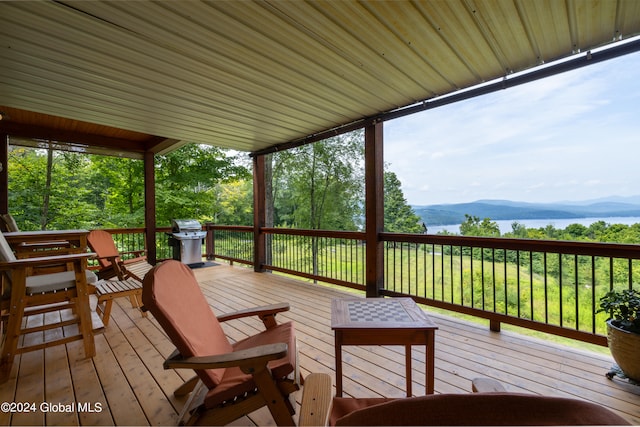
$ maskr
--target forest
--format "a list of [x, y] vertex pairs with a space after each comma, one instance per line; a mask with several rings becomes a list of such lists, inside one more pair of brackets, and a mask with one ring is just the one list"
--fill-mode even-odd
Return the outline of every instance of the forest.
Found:
[[[144, 227], [144, 177], [142, 160], [55, 150], [51, 148], [31, 148], [10, 144], [8, 165], [9, 187], [9, 210], [22, 230], [118, 228]], [[364, 147], [362, 130], [268, 156], [268, 188], [269, 224], [274, 226], [309, 229], [358, 230], [363, 228], [364, 206]], [[252, 164], [248, 155], [205, 145], [188, 144], [166, 155], [155, 157], [156, 220], [159, 227], [169, 226], [171, 218], [192, 218], [204, 223], [228, 225], [253, 225], [253, 209]], [[385, 174], [385, 229], [389, 231], [414, 233], [422, 230], [419, 220], [403, 196], [400, 182], [394, 173], [387, 170]]]

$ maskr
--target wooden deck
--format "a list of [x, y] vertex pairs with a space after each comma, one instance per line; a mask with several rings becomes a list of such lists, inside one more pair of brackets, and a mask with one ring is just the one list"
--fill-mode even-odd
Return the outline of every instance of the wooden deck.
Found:
[[[0, 425], [174, 425], [185, 400], [173, 398], [172, 392], [190, 372], [163, 371], [162, 364], [173, 348], [151, 315], [145, 318], [130, 306], [128, 299], [120, 298], [114, 304], [111, 320], [104, 333], [96, 337], [97, 357], [85, 360], [80, 342], [17, 356], [11, 379], [0, 387], [0, 402], [30, 403], [22, 413], [0, 412]], [[494, 378], [502, 382], [509, 391], [581, 398], [609, 407], [635, 424], [640, 424], [640, 388], [618, 380], [609, 380], [604, 376], [612, 364], [611, 358], [601, 354], [575, 349], [509, 332], [493, 333], [485, 326], [458, 320], [438, 314], [429, 313], [439, 327], [436, 336], [435, 393], [467, 393], [471, 391], [471, 379], [481, 376]], [[299, 343], [300, 360], [303, 373], [316, 372], [335, 373], [333, 335], [330, 326], [330, 300], [347, 296], [344, 292], [270, 274], [257, 274], [246, 268], [223, 265], [194, 270], [214, 310], [221, 313], [257, 305], [289, 301], [292, 309], [281, 317], [295, 321]], [[404, 392], [404, 350], [400, 347], [346, 347], [344, 354], [344, 390], [346, 395], [363, 396], [402, 396]], [[424, 393], [424, 348], [413, 349], [413, 392], [418, 395]], [[232, 339], [239, 339], [259, 329], [262, 323], [252, 320], [235, 320], [224, 328]], [[273, 421], [265, 409], [237, 421], [234, 425], [272, 425]]]

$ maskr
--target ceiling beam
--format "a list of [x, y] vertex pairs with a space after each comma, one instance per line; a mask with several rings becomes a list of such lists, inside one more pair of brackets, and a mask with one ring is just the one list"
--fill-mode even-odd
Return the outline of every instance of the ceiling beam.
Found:
[[0, 134], [7, 134], [14, 137], [36, 139], [59, 142], [101, 147], [121, 151], [127, 151], [141, 153], [145, 152], [146, 146], [144, 141], [135, 141], [99, 135], [78, 132], [67, 130], [62, 130], [39, 126], [31, 125], [26, 125], [3, 120], [0, 123]]

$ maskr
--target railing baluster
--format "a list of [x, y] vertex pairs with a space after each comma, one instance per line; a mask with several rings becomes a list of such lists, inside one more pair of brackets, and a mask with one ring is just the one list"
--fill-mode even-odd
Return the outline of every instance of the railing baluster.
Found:
[[529, 291], [530, 319], [535, 321], [534, 316], [534, 298], [533, 275], [533, 252], [529, 251], [529, 281], [530, 279], [529, 286]]
[[578, 255], [574, 255], [574, 270], [575, 268], [574, 276], [575, 286], [574, 284], [575, 300], [575, 316], [576, 330], [579, 330], [579, 318], [580, 320], [579, 311], [579, 296], [580, 292], [579, 277], [579, 273], [578, 269], [579, 269]]
[[564, 322], [563, 301], [564, 303], [563, 296], [563, 258], [562, 254], [558, 254], [559, 260], [559, 323], [561, 327], [564, 326]]

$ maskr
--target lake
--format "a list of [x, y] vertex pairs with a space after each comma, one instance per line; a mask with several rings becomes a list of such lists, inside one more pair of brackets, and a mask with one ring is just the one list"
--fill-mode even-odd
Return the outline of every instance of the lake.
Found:
[[[609, 224], [623, 224], [628, 225], [640, 223], [640, 217], [606, 217], [604, 218], [577, 218], [555, 219], [523, 219], [501, 220], [493, 221], [498, 224], [501, 234], [507, 233], [512, 231], [512, 223], [517, 222], [528, 228], [543, 228], [550, 225], [557, 229], [564, 229], [571, 224], [579, 224], [588, 226], [595, 222], [603, 221]], [[459, 230], [460, 224], [451, 224], [453, 225], [427, 226], [429, 234], [436, 234], [440, 231], [447, 231], [451, 233], [459, 234]]]

